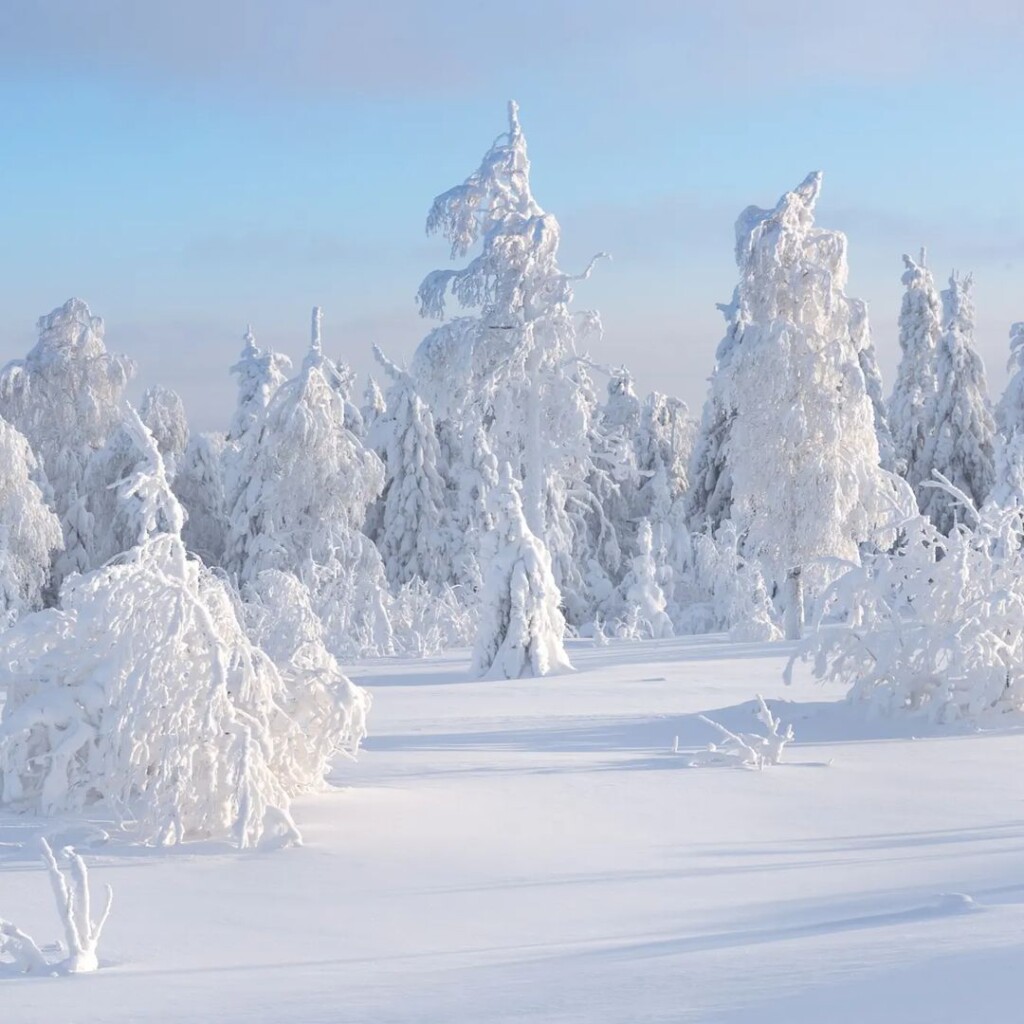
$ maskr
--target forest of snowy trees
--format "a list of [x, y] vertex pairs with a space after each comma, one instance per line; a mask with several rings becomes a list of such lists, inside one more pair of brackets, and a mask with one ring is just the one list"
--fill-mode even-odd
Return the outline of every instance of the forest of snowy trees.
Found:
[[103, 321], [77, 298], [41, 317], [36, 347], [0, 372], [0, 665], [7, 696], [0, 721], [0, 803], [48, 815], [103, 802], [155, 843], [220, 835], [244, 845], [299, 838], [289, 802], [322, 782], [332, 757], [357, 752], [371, 714], [369, 697], [341, 669], [349, 659], [467, 648], [472, 673], [493, 680], [571, 672], [567, 637], [600, 643], [723, 630], [739, 641], [803, 640], [793, 656], [812, 658], [815, 671], [886, 711], [920, 711], [942, 721], [1024, 706], [1024, 323], [1010, 327], [1010, 385], [994, 406], [975, 344], [971, 275], [954, 272], [940, 293], [924, 254], [903, 257], [899, 367], [889, 396], [880, 377], [865, 304], [847, 294], [847, 238], [814, 222], [823, 176], [814, 172], [770, 208], [747, 207], [735, 223], [736, 284], [716, 351], [708, 344], [709, 393], [699, 420], [675, 397], [638, 393], [627, 367], [597, 365], [586, 347], [602, 326], [597, 312], [574, 309], [574, 283], [600, 271], [600, 256], [575, 273], [559, 265], [560, 223], [532, 195], [526, 141], [513, 103], [506, 128], [466, 179], [433, 200], [426, 227], [449, 242], [453, 266], [427, 273], [417, 293], [422, 317], [435, 322], [406, 366], [377, 350], [380, 378], [361, 382], [329, 352], [336, 343], [313, 310], [307, 355], [296, 368], [246, 327], [233, 373], [239, 398], [217, 434], [191, 435], [181, 398], [161, 386], [149, 389], [136, 410], [124, 397], [136, 367], [105, 347]]

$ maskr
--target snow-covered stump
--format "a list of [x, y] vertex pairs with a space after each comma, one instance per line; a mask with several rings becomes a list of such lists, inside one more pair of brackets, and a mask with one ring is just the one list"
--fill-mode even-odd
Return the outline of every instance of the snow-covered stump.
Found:
[[41, 845], [63, 926], [69, 955], [63, 966], [67, 973], [89, 973], [98, 969], [97, 947], [102, 931], [110, 912], [113, 896], [112, 888], [107, 884], [104, 907], [98, 919], [93, 921], [87, 869], [83, 860], [71, 847], [64, 847], [59, 853], [66, 866], [63, 871], [47, 840], [43, 839]]
[[105, 886], [106, 896], [99, 918], [94, 920], [87, 868], [83, 859], [70, 847], [64, 847], [56, 855], [45, 838], [40, 841], [42, 855], [47, 868], [55, 899], [57, 911], [63, 926], [67, 956], [63, 961], [49, 961], [33, 939], [10, 922], [0, 919], [0, 964], [4, 960], [22, 974], [60, 973], [67, 974], [91, 973], [99, 969], [98, 944], [112, 906], [113, 892], [109, 885]]

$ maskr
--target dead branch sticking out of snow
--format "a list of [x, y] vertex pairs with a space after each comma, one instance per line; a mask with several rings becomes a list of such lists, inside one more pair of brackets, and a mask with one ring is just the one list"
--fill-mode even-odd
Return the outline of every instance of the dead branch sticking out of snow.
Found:
[[[693, 766], [703, 766], [729, 764], [760, 770], [767, 766], [781, 763], [784, 748], [794, 737], [792, 726], [788, 725], [784, 731], [780, 731], [781, 719], [772, 713], [762, 696], [758, 695], [757, 719], [765, 726], [766, 734], [736, 733], [703, 715], [698, 717], [723, 735], [724, 742], [717, 744], [709, 744], [707, 750], [697, 754], [689, 764]], [[675, 752], [678, 753], [678, 738], [675, 744]]]

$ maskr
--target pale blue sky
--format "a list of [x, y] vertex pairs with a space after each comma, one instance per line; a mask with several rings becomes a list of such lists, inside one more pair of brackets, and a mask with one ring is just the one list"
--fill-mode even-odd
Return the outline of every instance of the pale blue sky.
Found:
[[790, 2], [785, 7], [748, 0], [715, 3], [591, 2], [446, 3], [237, 0], [4, 0], [0, 5], [0, 94], [3, 100], [1, 358], [27, 350], [37, 317], [76, 293], [106, 318], [110, 343], [140, 362], [139, 385], [161, 382], [180, 390], [198, 429], [222, 428], [230, 417], [234, 386], [227, 373], [249, 320], [261, 341], [298, 356], [306, 341], [309, 306], [325, 306], [325, 341], [360, 372], [371, 369], [370, 344], [406, 358], [430, 325], [416, 315], [412, 298], [423, 275], [448, 261], [444, 242], [424, 236], [423, 221], [433, 195], [465, 177], [504, 124], [506, 99], [519, 98], [533, 162], [535, 194], [563, 224], [563, 263], [572, 270], [599, 249], [615, 256], [578, 290], [579, 305], [601, 309], [607, 334], [594, 356], [631, 365], [642, 387], [674, 391], [698, 410], [722, 325], [713, 305], [732, 292], [732, 222], [747, 204], [769, 205], [816, 167], [826, 174], [818, 221], [850, 235], [851, 292], [868, 300], [882, 368], [892, 378], [902, 253], [927, 243], [939, 279], [952, 267], [975, 271], [980, 345], [994, 386], [1002, 386], [1008, 323], [1024, 317], [1024, 5], [1017, 2]]

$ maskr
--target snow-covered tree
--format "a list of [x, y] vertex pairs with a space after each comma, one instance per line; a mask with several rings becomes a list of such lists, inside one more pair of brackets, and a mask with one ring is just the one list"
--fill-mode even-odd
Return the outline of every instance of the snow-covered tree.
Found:
[[224, 435], [210, 433], [193, 436], [189, 442], [174, 480], [174, 491], [188, 516], [181, 535], [189, 552], [197, 555], [209, 566], [221, 565], [223, 561], [228, 527], [224, 479], [224, 462], [226, 443]]
[[393, 379], [388, 392], [386, 413], [375, 422], [374, 435], [385, 438], [384, 446], [386, 471], [380, 527], [375, 539], [384, 562], [389, 582], [396, 588], [417, 578], [439, 588], [453, 581], [455, 572], [455, 541], [448, 515], [447, 485], [441, 474], [439, 446], [431, 412], [416, 392], [411, 376], [391, 362], [375, 347], [376, 356]]
[[164, 460], [168, 477], [173, 481], [177, 473], [189, 441], [189, 430], [184, 405], [179, 395], [171, 389], [156, 385], [145, 392], [138, 412], [140, 418], [152, 435]]
[[24, 613], [40, 609], [54, 556], [64, 546], [60, 522], [44, 501], [43, 493], [36, 482], [37, 461], [26, 439], [5, 420], [0, 419], [0, 628]]
[[445, 235], [455, 259], [479, 244], [479, 252], [464, 268], [433, 271], [422, 283], [418, 295], [422, 315], [443, 318], [449, 294], [466, 310], [477, 310], [479, 315], [459, 317], [434, 330], [419, 347], [411, 369], [419, 391], [440, 424], [455, 424], [459, 436], [486, 424], [491, 448], [500, 462], [509, 462], [523, 483], [524, 512], [532, 533], [546, 541], [557, 573], [573, 564], [564, 503], [567, 493], [588, 475], [587, 401], [579, 395], [580, 379], [573, 372], [578, 337], [600, 327], [595, 314], [572, 314], [573, 282], [578, 279], [564, 273], [558, 265], [560, 230], [557, 220], [538, 205], [531, 191], [529, 158], [515, 103], [509, 103], [509, 127], [485, 155], [478, 169], [461, 184], [434, 199], [426, 229]]
[[1008, 366], [1010, 378], [995, 414], [998, 431], [995, 450], [995, 480], [988, 500], [1004, 507], [1016, 504], [1024, 505], [1024, 322], [1017, 322], [1010, 327], [1010, 355]]
[[135, 546], [154, 533], [169, 533], [180, 535], [184, 520], [183, 510], [167, 485], [166, 464], [154, 438], [133, 408], [126, 403], [124, 418], [103, 449], [95, 453], [89, 464], [85, 483], [92, 497], [91, 510], [95, 518], [90, 566], [97, 567], [117, 555]]
[[627, 619], [637, 624], [633, 635], [638, 633], [656, 639], [672, 636], [673, 630], [671, 620], [666, 612], [667, 602], [657, 578], [657, 570], [650, 523], [644, 519], [638, 532], [638, 553], [632, 560], [630, 568], [621, 585], [622, 597]]
[[490, 508], [495, 522], [494, 549], [485, 567], [485, 583], [481, 601], [481, 616], [472, 661], [473, 672], [480, 677], [494, 679], [542, 676], [572, 669], [563, 645], [565, 622], [559, 607], [559, 594], [551, 571], [550, 558], [542, 541], [532, 533], [525, 518], [518, 486], [506, 462], [501, 468], [499, 483], [489, 496]]
[[286, 379], [291, 366], [291, 360], [285, 355], [270, 351], [264, 351], [257, 346], [251, 326], [247, 326], [243, 339], [243, 349], [239, 360], [230, 370], [238, 378], [238, 397], [236, 410], [227, 435], [229, 442], [237, 442], [260, 417], [278, 388]]
[[125, 389], [135, 369], [130, 360], [106, 351], [102, 318], [93, 316], [85, 303], [78, 299], [71, 299], [38, 321], [39, 341], [24, 359], [12, 361], [0, 373], [0, 414], [24, 434], [43, 467], [51, 499], [65, 533], [65, 552], [55, 565], [55, 585], [69, 573], [94, 565], [90, 551], [92, 522], [91, 496], [86, 483], [87, 467], [94, 453], [101, 449], [122, 420]]
[[322, 783], [329, 759], [338, 749], [354, 751], [364, 734], [367, 697], [333, 672], [313, 674], [295, 657], [280, 665], [250, 641], [238, 616], [238, 600], [225, 581], [188, 556], [178, 534], [184, 517], [172, 494], [157, 446], [136, 416], [136, 427], [149, 442], [149, 460], [119, 486], [123, 504], [136, 501], [139, 544], [104, 568], [71, 579], [62, 589], [59, 607], [26, 617], [0, 639], [1, 679], [7, 695], [0, 719], [0, 803], [42, 814], [76, 812], [98, 802], [140, 831], [140, 838], [166, 843], [204, 837], [232, 837], [243, 847], [271, 833], [292, 841], [300, 838], [289, 811], [290, 798]]
[[942, 328], [941, 302], [926, 264], [926, 254], [923, 248], [917, 262], [908, 255], [903, 256], [905, 270], [902, 279], [905, 289], [899, 319], [899, 338], [901, 355], [893, 391], [888, 407], [889, 425], [892, 433], [897, 470], [914, 489], [920, 505], [925, 495], [920, 488], [922, 481], [930, 479], [930, 469], [923, 465], [924, 452], [932, 427], [928, 419], [936, 386], [936, 349]]
[[849, 297], [851, 339], [858, 354], [859, 364], [865, 380], [865, 386], [873, 408], [875, 430], [879, 449], [881, 468], [892, 473], [896, 470], [895, 446], [888, 420], [888, 413], [883, 396], [883, 385], [871, 336], [866, 303], [861, 300]]
[[857, 560], [860, 543], [874, 539], [889, 520], [899, 492], [896, 478], [880, 469], [874, 413], [851, 334], [851, 311], [844, 291], [847, 277], [846, 240], [842, 233], [815, 228], [813, 216], [821, 185], [821, 173], [812, 173], [770, 211], [749, 207], [738, 221], [741, 278], [738, 293], [746, 325], [722, 382], [725, 407], [734, 411], [727, 455], [732, 478], [732, 513], [748, 551], [763, 561], [777, 582], [786, 577], [787, 634], [799, 635], [802, 624], [802, 583], [805, 570], [827, 579], [829, 559]]
[[845, 616], [846, 627], [823, 630], [808, 638], [796, 657], [810, 660], [816, 677], [849, 686], [849, 699], [888, 715], [916, 715], [940, 722], [997, 720], [1007, 712], [1024, 711], [1024, 525], [1021, 508], [1002, 509], [992, 504], [977, 512], [969, 496], [943, 482], [943, 486], [961, 511], [947, 538], [923, 515], [904, 523], [904, 541], [894, 554], [877, 553], [864, 568], [852, 569], [835, 583], [825, 599], [834, 617]]
[[[984, 366], [974, 347], [974, 311], [971, 293], [973, 277], [952, 274], [948, 289], [943, 291], [944, 327], [936, 349], [936, 385], [924, 417], [930, 426], [919, 465], [929, 474], [921, 480], [930, 480], [937, 470], [977, 505], [981, 505], [989, 495], [994, 481], [995, 424], [989, 400]], [[928, 515], [941, 531], [948, 532], [955, 521], [956, 503], [947, 490], [930, 486], [922, 489], [919, 500], [922, 513]]]

